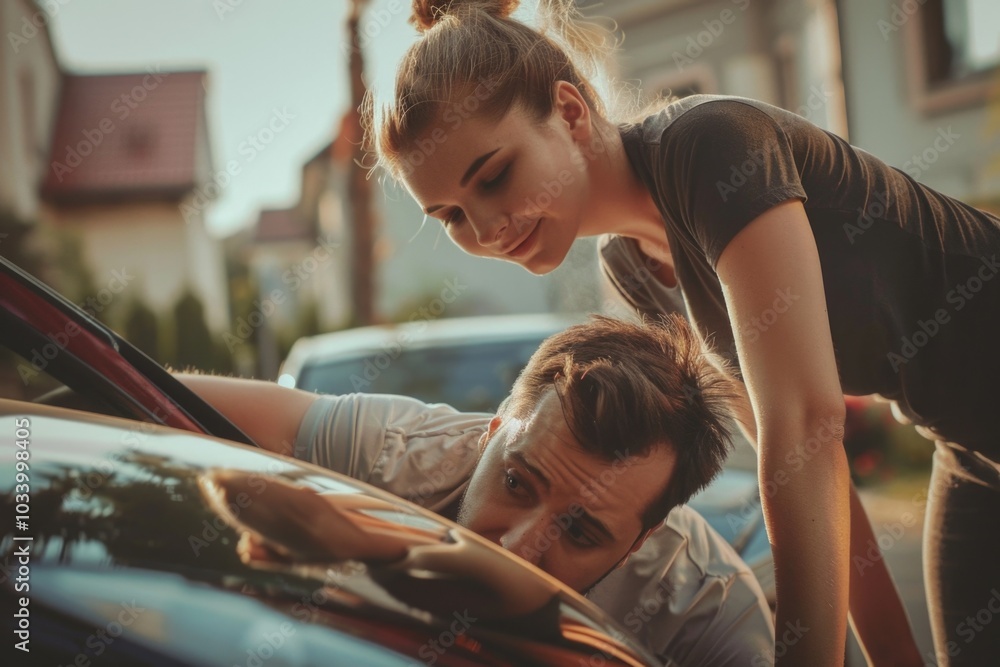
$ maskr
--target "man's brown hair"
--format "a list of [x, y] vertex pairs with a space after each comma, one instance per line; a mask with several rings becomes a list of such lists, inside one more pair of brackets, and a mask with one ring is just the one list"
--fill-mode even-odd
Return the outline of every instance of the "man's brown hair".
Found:
[[660, 495], [642, 515], [643, 528], [648, 530], [664, 520], [671, 508], [688, 501], [697, 491], [705, 487], [720, 471], [731, 446], [729, 410], [734, 397], [732, 380], [722, 369], [725, 364], [706, 349], [681, 316], [673, 314], [653, 323], [635, 324], [604, 316], [593, 315], [591, 320], [549, 337], [529, 360], [500, 411], [500, 416], [526, 417], [537, 404], [544, 392], [552, 387], [558, 394], [568, 426], [583, 448], [609, 461], [625, 456], [642, 456], [658, 445], [666, 445], [676, 453], [676, 464]]

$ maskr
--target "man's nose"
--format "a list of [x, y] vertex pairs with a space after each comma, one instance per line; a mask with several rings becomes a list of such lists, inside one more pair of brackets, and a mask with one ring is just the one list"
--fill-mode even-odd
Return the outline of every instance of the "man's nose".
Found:
[[543, 550], [537, 537], [545, 530], [545, 523], [542, 516], [528, 518], [513, 525], [500, 537], [500, 546], [534, 565], [539, 566]]

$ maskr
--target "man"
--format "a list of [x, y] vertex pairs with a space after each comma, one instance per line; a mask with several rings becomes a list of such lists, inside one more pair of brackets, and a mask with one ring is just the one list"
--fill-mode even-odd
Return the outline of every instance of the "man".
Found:
[[706, 359], [694, 335], [678, 316], [660, 327], [635, 325], [609, 318], [597, 318], [548, 338], [530, 360], [497, 415], [459, 413], [447, 405], [427, 405], [410, 398], [372, 395], [320, 396], [267, 383], [192, 375], [178, 377], [224, 413], [265, 448], [330, 468], [418, 503], [494, 541], [590, 597], [669, 664], [740, 665], [768, 663], [774, 632], [769, 608], [752, 573], [724, 541], [683, 504], [719, 472], [729, 444], [727, 425], [728, 380]]

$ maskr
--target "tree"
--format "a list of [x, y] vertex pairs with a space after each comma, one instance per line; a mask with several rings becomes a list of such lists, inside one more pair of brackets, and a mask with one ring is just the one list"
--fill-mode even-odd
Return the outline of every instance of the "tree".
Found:
[[125, 319], [124, 336], [127, 340], [153, 359], [159, 361], [162, 357], [160, 346], [160, 340], [158, 319], [155, 312], [151, 309], [140, 299], [135, 299], [130, 303]]
[[[374, 276], [375, 263], [374, 256], [375, 220], [372, 203], [371, 183], [363, 166], [366, 148], [363, 141], [354, 141], [353, 159], [348, 165], [348, 201], [349, 219], [353, 227], [353, 265], [351, 286], [353, 321], [360, 325], [373, 324], [375, 295]], [[360, 18], [369, 0], [352, 0], [347, 22], [350, 49], [349, 62], [351, 109], [345, 129], [349, 137], [363, 137], [360, 112], [367, 89], [364, 79], [364, 62], [359, 30]]]
[[178, 300], [173, 309], [174, 336], [175, 352], [173, 361], [174, 368], [185, 369], [192, 367], [202, 370], [213, 370], [215, 358], [215, 347], [204, 316], [204, 308], [202, 302], [188, 287]]

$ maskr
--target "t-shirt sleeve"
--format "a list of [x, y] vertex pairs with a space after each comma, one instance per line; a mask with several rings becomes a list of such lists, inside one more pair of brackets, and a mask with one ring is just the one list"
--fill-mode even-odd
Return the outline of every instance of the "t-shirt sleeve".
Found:
[[748, 103], [733, 100], [703, 102], [678, 118], [663, 139], [661, 178], [676, 179], [672, 191], [679, 200], [680, 222], [688, 236], [701, 248], [714, 270], [726, 245], [751, 221], [774, 206], [790, 199], [807, 200], [794, 158], [790, 140], [780, 125], [767, 113]]
[[435, 510], [452, 499], [456, 491], [469, 479], [478, 457], [478, 442], [492, 415], [485, 413], [463, 413], [446, 404], [429, 404], [406, 396], [358, 393], [336, 396], [323, 396], [316, 400], [304, 416], [296, 438], [294, 456], [367, 483]]

